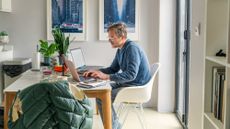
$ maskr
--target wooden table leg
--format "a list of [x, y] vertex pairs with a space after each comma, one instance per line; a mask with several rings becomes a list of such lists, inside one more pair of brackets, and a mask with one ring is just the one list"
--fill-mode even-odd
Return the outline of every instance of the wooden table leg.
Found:
[[96, 104], [96, 115], [99, 115], [99, 109], [97, 103]]
[[84, 92], [88, 97], [92, 98], [96, 98], [100, 99], [102, 103], [102, 107], [103, 121], [104, 129], [112, 129], [112, 115], [111, 108], [112, 110], [111, 105], [111, 91], [110, 89], [108, 90], [85, 90]]
[[111, 93], [112, 92], [108, 91], [102, 96], [101, 95], [102, 99], [101, 97], [102, 104], [102, 108], [103, 120], [104, 128], [107, 129], [112, 129], [112, 119], [111, 104]]
[[11, 106], [15, 96], [16, 96], [16, 93], [14, 92], [6, 92], [4, 96], [5, 105], [4, 106], [4, 129], [8, 129], [8, 123], [7, 125], [8, 121], [8, 112]]

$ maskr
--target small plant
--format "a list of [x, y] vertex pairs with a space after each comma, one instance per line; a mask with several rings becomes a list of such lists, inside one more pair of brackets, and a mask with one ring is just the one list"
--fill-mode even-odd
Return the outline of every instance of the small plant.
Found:
[[69, 45], [70, 43], [69, 36], [65, 37], [64, 33], [62, 32], [60, 28], [54, 28], [52, 31], [52, 36], [53, 34], [55, 44], [57, 45], [57, 49], [56, 50], [58, 51], [59, 55], [63, 55], [62, 54], [66, 55], [68, 50]]
[[8, 36], [8, 33], [5, 31], [1, 31], [0, 34], [0, 36]]
[[55, 53], [56, 49], [56, 44], [55, 43], [51, 43], [50, 46], [48, 42], [43, 40], [39, 40], [40, 44], [40, 47], [39, 52], [41, 52], [41, 54], [45, 57], [50, 57]]
[[57, 45], [57, 49], [56, 50], [58, 51], [59, 55], [59, 60], [60, 62], [58, 63], [62, 64], [62, 75], [64, 75], [64, 63], [62, 59], [61, 58], [62, 55], [64, 54], [66, 57], [68, 50], [68, 48], [70, 44], [69, 36], [65, 37], [64, 33], [62, 32], [60, 28], [55, 27], [52, 31], [52, 36], [53, 34], [55, 44]]
[[0, 34], [0, 43], [1, 43], [5, 44], [9, 42], [9, 37], [7, 32], [5, 31], [1, 31]]

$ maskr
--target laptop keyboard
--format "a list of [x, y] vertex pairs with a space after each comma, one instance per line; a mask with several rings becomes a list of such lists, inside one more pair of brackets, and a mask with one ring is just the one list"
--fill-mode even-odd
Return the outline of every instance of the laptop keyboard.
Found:
[[81, 74], [82, 74], [88, 70], [97, 70], [104, 67], [100, 66], [85, 66], [87, 65], [83, 66], [79, 68], [77, 68], [78, 73]]
[[88, 83], [98, 81], [94, 78], [90, 77], [79, 76], [81, 82], [83, 82]]
[[88, 70], [82, 69], [77, 71], [79, 74], [82, 74]]

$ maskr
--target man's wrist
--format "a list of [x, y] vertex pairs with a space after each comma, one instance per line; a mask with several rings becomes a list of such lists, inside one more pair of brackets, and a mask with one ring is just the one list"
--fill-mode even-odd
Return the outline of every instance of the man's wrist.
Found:
[[110, 80], [110, 75], [108, 74], [106, 74], [106, 80]]

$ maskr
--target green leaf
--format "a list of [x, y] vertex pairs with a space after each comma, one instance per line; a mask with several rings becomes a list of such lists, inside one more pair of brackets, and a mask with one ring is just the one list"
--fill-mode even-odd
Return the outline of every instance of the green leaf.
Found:
[[8, 36], [8, 33], [5, 31], [1, 31], [0, 34], [0, 36]]
[[61, 30], [60, 28], [54, 28], [52, 31], [52, 35], [53, 35], [56, 46], [56, 50], [60, 53], [58, 54], [65, 54], [65, 56], [68, 50], [69, 44], [70, 44], [69, 37], [65, 37], [65, 35]]
[[56, 49], [56, 44], [52, 43], [49, 45], [48, 41], [40, 40], [39, 39], [40, 45], [39, 53], [40, 51], [42, 55], [43, 53], [44, 57], [50, 57], [55, 53]]

